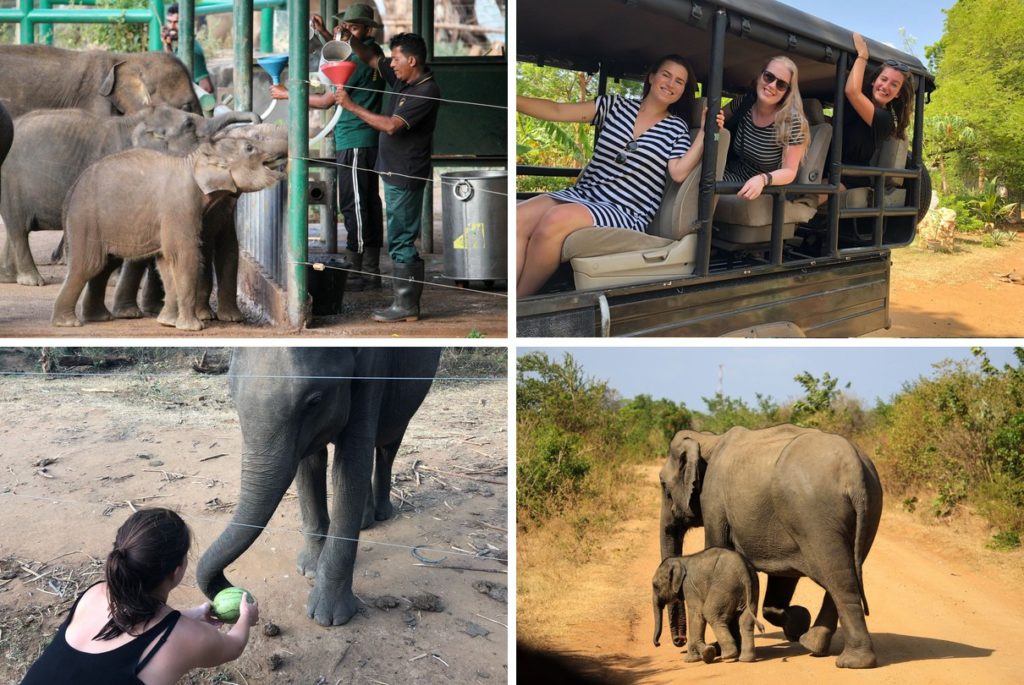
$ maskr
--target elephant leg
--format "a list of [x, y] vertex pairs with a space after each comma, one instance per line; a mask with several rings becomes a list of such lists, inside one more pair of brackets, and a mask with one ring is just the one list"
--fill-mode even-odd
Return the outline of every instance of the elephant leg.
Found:
[[825, 592], [821, 608], [813, 626], [799, 638], [799, 642], [815, 656], [824, 656], [828, 654], [831, 641], [837, 627], [838, 615], [836, 606], [829, 593]]
[[158, 315], [162, 308], [165, 296], [163, 283], [156, 266], [156, 260], [151, 258], [145, 261], [146, 267], [146, 277], [143, 283], [141, 295], [141, 309], [145, 314], [152, 315]]
[[796, 641], [806, 632], [810, 625], [810, 613], [802, 606], [790, 606], [790, 602], [795, 591], [799, 578], [775, 576], [769, 576], [766, 589], [762, 613], [765, 619], [771, 624], [782, 627], [787, 640]]
[[117, 269], [119, 260], [109, 260], [103, 269], [95, 276], [88, 281], [82, 301], [82, 320], [86, 322], [111, 321], [114, 317], [105, 305], [105, 296], [108, 282], [111, 274]]
[[685, 611], [688, 618], [689, 632], [687, 642], [687, 651], [684, 662], [692, 662], [703, 661], [708, 664], [715, 660], [716, 654], [714, 647], [706, 644], [704, 640], [707, 624], [701, 612], [691, 608], [687, 604]]
[[200, 320], [207, 321], [216, 318], [210, 306], [210, 299], [213, 288], [213, 266], [214, 248], [211, 242], [204, 240], [202, 247], [202, 263], [196, 285], [196, 315]]
[[66, 236], [62, 235], [61, 239], [51, 254], [51, 264], [54, 265], [66, 264]]
[[390, 498], [392, 479], [393, 464], [400, 446], [402, 438], [387, 445], [377, 448], [373, 484], [373, 516], [376, 521], [390, 520], [396, 514]]
[[754, 637], [755, 618], [751, 611], [745, 611], [738, 617], [738, 623], [740, 650], [739, 661], [744, 662], [752, 662], [756, 660], [754, 643], [755, 635]]
[[11, 225], [7, 232], [8, 238], [16, 272], [16, 280], [20, 285], [38, 286], [45, 285], [45, 279], [40, 275], [31, 253], [29, 238], [30, 232], [28, 226]]
[[237, 304], [237, 287], [239, 256], [239, 247], [236, 233], [233, 225], [225, 226], [218, 233], [213, 263], [216, 269], [217, 287], [217, 318], [222, 321], [239, 322], [243, 321], [244, 317]]
[[13, 252], [10, 245], [9, 237], [0, 250], [0, 283], [7, 283], [16, 282], [16, 270]]
[[77, 317], [75, 311], [78, 299], [89, 280], [103, 268], [103, 263], [96, 261], [88, 269], [83, 260], [76, 258], [71, 261], [67, 275], [55, 301], [51, 322], [54, 326], [81, 326], [82, 322]]
[[297, 565], [300, 572], [307, 577], [315, 578], [319, 559], [322, 552], [329, 527], [329, 518], [326, 497], [326, 482], [327, 450], [325, 446], [314, 454], [307, 457], [300, 462], [295, 480], [297, 487], [305, 537], [305, 545], [298, 558]]
[[170, 262], [175, 284], [175, 288], [178, 304], [178, 315], [175, 325], [179, 330], [197, 331], [201, 330], [206, 326], [196, 315], [197, 292], [202, 265], [202, 255], [198, 245], [191, 245], [187, 247], [183, 246], [171, 255]]
[[163, 306], [157, 318], [159, 323], [166, 326], [175, 326], [178, 318], [178, 301], [176, 293], [176, 286], [174, 278], [174, 274], [167, 259], [161, 255], [156, 260], [157, 268], [164, 286], [165, 294]]
[[122, 264], [120, 274], [115, 291], [113, 313], [116, 318], [141, 318], [143, 314], [137, 303], [138, 290], [147, 266], [145, 261], [126, 261]]
[[[838, 612], [838, 621], [843, 625], [844, 647], [835, 664], [841, 668], [874, 668], [878, 663], [866, 624], [859, 587], [851, 551], [837, 545], [832, 548], [809, 551], [807, 557], [826, 560], [829, 566], [811, 569], [810, 577], [825, 588], [827, 595], [811, 639], [835, 626], [833, 612]], [[812, 640], [810, 646], [817, 646]]]
[[372, 438], [363, 437], [363, 445], [336, 444], [332, 473], [334, 496], [329, 533], [319, 560], [315, 585], [309, 596], [307, 612], [320, 625], [341, 625], [348, 622], [357, 609], [357, 600], [352, 590], [353, 572], [363, 511], [370, 486], [373, 456]]
[[723, 660], [731, 660], [737, 658], [739, 651], [736, 640], [733, 635], [729, 622], [720, 616], [718, 616], [711, 622], [712, 628], [717, 639], [720, 647], [721, 656]]

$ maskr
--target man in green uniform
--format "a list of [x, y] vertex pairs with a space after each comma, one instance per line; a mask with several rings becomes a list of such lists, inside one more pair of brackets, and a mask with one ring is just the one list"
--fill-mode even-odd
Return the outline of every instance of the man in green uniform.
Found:
[[[166, 6], [164, 26], [161, 31], [161, 37], [165, 51], [175, 53], [178, 40], [179, 24], [179, 10], [178, 3]], [[208, 70], [203, 49], [198, 40], [194, 40], [193, 71], [193, 82], [209, 94], [214, 94], [214, 88]]]
[[[381, 288], [379, 257], [383, 241], [383, 211], [377, 175], [374, 171], [378, 149], [378, 132], [347, 110], [341, 114], [334, 129], [338, 184], [339, 206], [345, 223], [347, 256], [356, 272], [347, 279], [346, 289]], [[351, 98], [369, 111], [380, 113], [385, 82], [379, 72], [353, 53], [349, 59], [358, 65], [344, 87]], [[366, 4], [354, 4], [334, 17], [339, 20], [338, 31], [357, 36], [376, 56], [383, 53], [371, 35], [373, 29], [382, 27], [374, 19], [374, 10]], [[334, 93], [327, 93], [309, 95], [309, 107], [325, 110], [335, 105]], [[332, 38], [319, 15], [312, 15], [313, 28], [328, 40]], [[285, 85], [271, 86], [271, 96], [276, 99], [288, 99]]]

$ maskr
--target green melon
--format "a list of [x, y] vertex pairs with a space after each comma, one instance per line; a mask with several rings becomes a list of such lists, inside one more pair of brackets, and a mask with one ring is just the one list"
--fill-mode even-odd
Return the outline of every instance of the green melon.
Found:
[[[243, 588], [237, 587], [228, 587], [218, 593], [213, 600], [212, 605], [212, 614], [219, 620], [225, 623], [232, 624], [236, 622], [240, 615], [240, 606], [243, 595], [249, 592]], [[252, 605], [255, 601], [250, 592], [248, 601]]]

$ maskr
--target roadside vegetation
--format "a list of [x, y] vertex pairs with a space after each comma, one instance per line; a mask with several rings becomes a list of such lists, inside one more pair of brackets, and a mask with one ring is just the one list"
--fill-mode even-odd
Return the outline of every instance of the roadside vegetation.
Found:
[[855, 387], [825, 373], [820, 379], [805, 371], [794, 378], [804, 391], [802, 397], [783, 403], [760, 395], [752, 406], [743, 400], [718, 394], [705, 398], [703, 411], [646, 395], [623, 399], [601, 379], [588, 378], [569, 353], [559, 360], [535, 352], [519, 358], [517, 376], [517, 523], [521, 552], [534, 540], [557, 546], [566, 557], [582, 563], [601, 551], [598, 541], [641, 510], [635, 494], [641, 481], [636, 465], [662, 463], [674, 432], [687, 428], [720, 432], [737, 425], [757, 428], [788, 422], [841, 434], [857, 442], [873, 458], [879, 470], [888, 503], [938, 520], [963, 512], [976, 512], [989, 524], [989, 539], [977, 541], [998, 549], [1018, 548], [1024, 525], [1024, 348], [1015, 348], [1016, 363], [996, 368], [979, 348], [973, 361], [937, 364], [932, 374], [909, 383], [891, 399], [868, 408], [854, 395]]

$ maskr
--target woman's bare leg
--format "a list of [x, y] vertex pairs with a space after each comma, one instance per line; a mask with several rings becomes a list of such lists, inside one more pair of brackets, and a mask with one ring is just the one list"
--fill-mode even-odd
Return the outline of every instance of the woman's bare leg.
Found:
[[517, 297], [529, 296], [539, 290], [555, 271], [560, 263], [562, 246], [566, 238], [575, 231], [593, 225], [593, 219], [588, 209], [581, 205], [573, 203], [564, 203], [553, 207], [546, 212], [533, 232], [526, 247], [523, 265], [517, 284]]
[[558, 205], [558, 201], [546, 195], [539, 195], [517, 204], [516, 211], [517, 229], [516, 252], [516, 282], [518, 282], [522, 272], [525, 260], [527, 245], [545, 213], [552, 208]]

